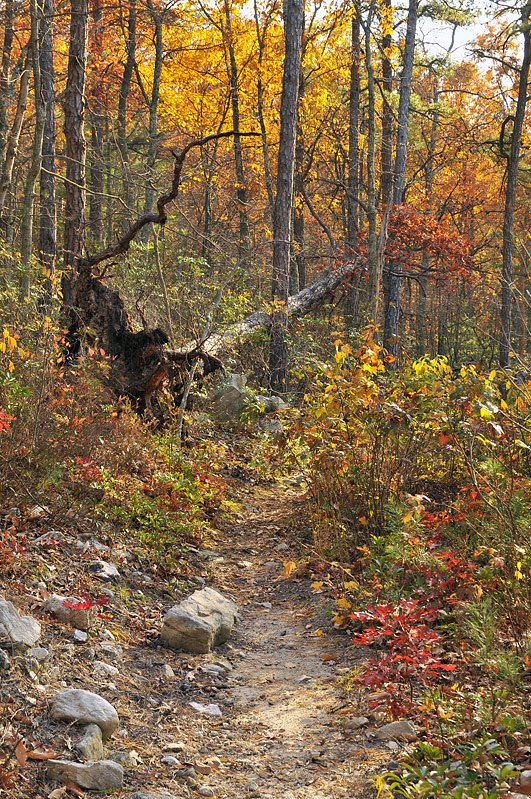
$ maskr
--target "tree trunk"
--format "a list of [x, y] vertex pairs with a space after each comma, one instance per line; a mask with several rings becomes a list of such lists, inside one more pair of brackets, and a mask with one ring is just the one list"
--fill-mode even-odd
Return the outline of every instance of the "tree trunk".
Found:
[[[104, 237], [103, 223], [104, 165], [104, 138], [105, 118], [103, 98], [103, 88], [100, 81], [100, 77], [96, 70], [92, 77], [90, 89], [90, 109], [89, 113], [90, 133], [89, 168], [88, 172], [90, 201], [89, 202], [89, 223], [90, 243], [96, 246], [102, 246]], [[102, 18], [102, 5], [101, 0], [94, 0], [93, 8], [91, 14], [92, 20], [89, 51], [91, 56], [95, 58], [97, 63], [102, 52], [104, 28]]]
[[2, 173], [0, 181], [0, 223], [4, 229], [6, 225], [3, 218], [7, 195], [11, 186], [14, 166], [18, 150], [19, 141], [28, 99], [31, 56], [30, 48], [28, 48], [26, 58], [25, 65], [21, 74], [19, 88], [16, 111], [7, 140], [5, 151], [5, 159], [2, 166]]
[[80, 284], [77, 265], [82, 256], [85, 243], [85, 179], [86, 145], [84, 131], [86, 60], [88, 27], [88, 15], [87, 0], [71, 0], [70, 35], [67, 80], [64, 98], [64, 126], [66, 165], [64, 231], [64, 245], [63, 256], [65, 272], [63, 283], [63, 294], [65, 307], [69, 310], [80, 301], [80, 294], [86, 287]]
[[124, 230], [129, 226], [134, 202], [132, 188], [132, 184], [127, 137], [127, 108], [132, 76], [134, 71], [136, 54], [136, 0], [130, 0], [127, 26], [126, 57], [119, 95], [117, 123], [117, 140], [123, 171], [123, 182], [124, 200], [126, 208], [123, 218]]
[[369, 302], [374, 300], [376, 312], [379, 291], [378, 250], [375, 169], [376, 135], [375, 88], [374, 66], [372, 59], [371, 32], [375, 9], [375, 0], [372, 0], [367, 19], [364, 25], [365, 41], [365, 60], [367, 73], [368, 93], [368, 112], [367, 161], [367, 208], [368, 230], [368, 267], [369, 289]]
[[42, 155], [42, 167], [40, 173], [39, 261], [48, 280], [47, 292], [51, 297], [52, 289], [52, 281], [55, 270], [56, 252], [56, 212], [55, 189], [55, 80], [53, 62], [53, 34], [54, 0], [44, 0], [40, 44], [40, 64], [42, 100], [44, 108], [44, 121]]
[[14, 38], [14, 15], [15, 7], [14, 0], [6, 0], [3, 11], [4, 21], [4, 33], [2, 51], [2, 56], [0, 64], [0, 166], [4, 163], [7, 142], [8, 128], [8, 115], [11, 98], [11, 78], [10, 74], [11, 68], [12, 51]]
[[274, 211], [273, 228], [272, 294], [275, 307], [270, 334], [270, 359], [271, 387], [276, 392], [286, 392], [288, 377], [287, 309], [289, 289], [289, 275], [295, 151], [298, 111], [298, 99], [302, 38], [304, 19], [304, 0], [284, 0], [284, 15], [285, 58], [284, 62], [281, 103], [280, 132], [277, 173], [277, 191]]
[[513, 270], [512, 266], [513, 250], [513, 231], [514, 215], [518, 177], [518, 166], [527, 99], [527, 89], [531, 60], [531, 29], [530, 25], [531, 7], [531, 1], [527, 0], [526, 4], [522, 10], [522, 27], [524, 38], [524, 46], [523, 55], [519, 78], [519, 88], [507, 167], [507, 172], [503, 230], [501, 293], [501, 335], [499, 355], [500, 366], [505, 369], [509, 364], [509, 356], [511, 349], [511, 328], [513, 293]]
[[264, 111], [264, 104], [262, 72], [266, 32], [271, 17], [268, 17], [263, 31], [260, 30], [257, 2], [254, 0], [254, 16], [258, 47], [258, 64], [257, 87], [257, 111], [262, 140], [262, 144], [264, 168], [265, 182], [268, 199], [269, 209], [271, 220], [273, 219], [274, 205], [273, 179], [272, 178], [268, 143]]
[[24, 271], [21, 286], [22, 297], [29, 297], [30, 289], [30, 276], [33, 236], [33, 225], [35, 184], [41, 170], [41, 162], [46, 110], [43, 100], [41, 83], [40, 60], [40, 51], [41, 29], [44, 23], [43, 16], [43, 9], [38, 7], [37, 0], [30, 0], [31, 31], [30, 40], [30, 47], [34, 89], [35, 123], [32, 153], [24, 188], [21, 228], [20, 232], [21, 240], [20, 244], [21, 260]]
[[[406, 36], [400, 85], [400, 89], [393, 193], [393, 206], [403, 203], [406, 181], [407, 149], [412, 77], [414, 59], [416, 30], [418, 15], [418, 0], [409, 0]], [[388, 267], [387, 293], [384, 324], [384, 344], [391, 355], [398, 356], [400, 308], [401, 276], [401, 263], [390, 263]]]
[[148, 5], [155, 30], [153, 39], [155, 47], [155, 57], [154, 62], [151, 95], [149, 105], [149, 138], [147, 160], [147, 182], [144, 209], [144, 213], [152, 212], [155, 196], [155, 182], [154, 169], [157, 157], [158, 143], [158, 112], [160, 96], [160, 88], [163, 59], [163, 26], [161, 14], [157, 12], [151, 0]]
[[234, 132], [234, 149], [236, 180], [237, 184], [236, 194], [239, 217], [239, 232], [238, 255], [240, 264], [245, 264], [248, 258], [250, 248], [248, 215], [247, 211], [248, 203], [248, 191], [243, 162], [242, 142], [241, 138], [239, 82], [232, 28], [231, 10], [228, 0], [224, 0], [225, 24], [225, 42], [228, 54], [228, 70], [230, 83], [232, 118], [232, 124]]

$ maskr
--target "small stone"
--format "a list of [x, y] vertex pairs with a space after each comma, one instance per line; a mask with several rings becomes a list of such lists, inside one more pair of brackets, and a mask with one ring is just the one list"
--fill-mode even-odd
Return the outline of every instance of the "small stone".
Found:
[[104, 752], [101, 729], [95, 724], [89, 724], [85, 729], [84, 735], [77, 743], [75, 747], [84, 759], [88, 761], [97, 761], [102, 760], [104, 756]]
[[103, 629], [100, 634], [101, 639], [109, 641], [115, 641], [115, 637], [113, 633], [109, 630], [107, 629]]
[[376, 739], [383, 741], [388, 741], [394, 739], [409, 741], [415, 740], [417, 737], [417, 733], [411, 724], [408, 721], [402, 720], [386, 724], [376, 731]]
[[201, 774], [205, 776], [210, 774], [212, 771], [212, 766], [206, 763], [201, 762], [197, 761], [194, 763], [194, 767], [197, 773]]
[[112, 761], [102, 760], [96, 763], [78, 763], [62, 760], [51, 760], [47, 762], [48, 775], [51, 779], [63, 783], [71, 782], [83, 788], [104, 791], [123, 787], [124, 772], [122, 766]]
[[202, 714], [217, 718], [222, 717], [222, 712], [219, 705], [213, 703], [206, 705], [196, 702], [190, 702], [189, 704], [193, 709]]
[[168, 664], [164, 664], [162, 668], [162, 676], [166, 681], [170, 682], [175, 680], [176, 676], [174, 670]]
[[100, 644], [100, 649], [103, 654], [110, 660], [115, 661], [121, 661], [123, 656], [123, 648], [118, 644], [105, 642]]
[[531, 796], [531, 770], [525, 770], [521, 772], [518, 787], [521, 793]]
[[49, 650], [43, 647], [33, 647], [27, 651], [27, 656], [32, 658], [40, 663], [44, 662], [50, 656]]
[[369, 724], [369, 719], [366, 717], [355, 717], [351, 719], [345, 724], [346, 728], [351, 730], [355, 730]]
[[50, 714], [52, 718], [78, 724], [98, 724], [102, 732], [105, 741], [119, 725], [119, 717], [114, 707], [102, 697], [89, 691], [77, 689], [67, 689], [56, 694], [51, 703]]
[[281, 552], [285, 552], [289, 550], [289, 546], [284, 542], [281, 542], [275, 546], [275, 550]]
[[119, 674], [119, 669], [111, 664], [108, 664], [102, 661], [96, 660], [94, 663], [94, 672], [96, 675], [111, 676], [115, 676]]
[[41, 628], [39, 623], [31, 616], [21, 616], [12, 603], [0, 597], [0, 639], [5, 639], [15, 647], [20, 648], [32, 647], [36, 644], [41, 635]]
[[109, 754], [109, 759], [120, 764], [125, 768], [134, 768], [138, 766], [140, 762], [140, 758], [136, 750], [120, 750]]
[[391, 740], [386, 743], [387, 748], [388, 748], [393, 751], [400, 749], [400, 746], [398, 742], [394, 740]]
[[170, 742], [164, 746], [164, 751], [169, 752], [180, 752], [184, 751], [186, 747], [184, 742]]
[[207, 786], [201, 786], [198, 791], [200, 796], [207, 797], [215, 797], [215, 791], [211, 788]]
[[79, 644], [86, 643], [88, 640], [88, 633], [83, 630], [77, 629], [75, 630], [74, 631], [73, 638], [75, 643]]
[[175, 757], [171, 755], [163, 755], [160, 759], [162, 764], [164, 765], [171, 766], [177, 766], [181, 765], [181, 763], [178, 758]]
[[32, 520], [37, 520], [44, 517], [49, 512], [48, 509], [39, 505], [35, 505], [29, 510], [28, 514], [28, 518]]
[[258, 792], [259, 788], [256, 782], [249, 780], [246, 785], [246, 791], [250, 793], [254, 793]]
[[85, 631], [89, 629], [94, 613], [92, 608], [80, 607], [84, 604], [79, 598], [73, 597], [64, 597], [57, 594], [52, 594], [43, 605], [43, 612], [51, 614], [60, 621], [81, 630]]
[[95, 576], [104, 581], [112, 581], [120, 579], [120, 574], [117, 568], [112, 564], [103, 560], [95, 560], [90, 563], [89, 569]]
[[7, 671], [10, 669], [11, 665], [10, 660], [7, 654], [1, 649], [0, 650], [0, 670], [3, 671]]

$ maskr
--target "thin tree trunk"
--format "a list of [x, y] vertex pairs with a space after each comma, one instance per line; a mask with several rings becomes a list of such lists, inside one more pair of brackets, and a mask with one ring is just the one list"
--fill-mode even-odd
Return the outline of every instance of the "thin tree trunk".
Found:
[[42, 94], [40, 63], [40, 30], [43, 23], [43, 13], [36, 0], [30, 0], [31, 33], [30, 38], [30, 47], [34, 89], [35, 123], [32, 153], [24, 189], [20, 235], [21, 262], [24, 269], [21, 286], [22, 297], [28, 297], [30, 292], [30, 277], [33, 235], [33, 226], [35, 185], [41, 169], [41, 164], [43, 140], [46, 112]]
[[271, 219], [273, 218], [274, 204], [273, 180], [272, 178], [267, 134], [265, 121], [264, 108], [264, 92], [262, 76], [262, 69], [264, 53], [268, 19], [263, 32], [260, 31], [257, 2], [254, 0], [254, 16], [258, 47], [258, 64], [257, 87], [257, 111], [261, 134], [263, 155], [265, 182], [268, 199], [269, 209]]
[[225, 42], [229, 58], [228, 68], [230, 84], [232, 116], [232, 125], [234, 132], [233, 143], [234, 147], [235, 167], [237, 186], [236, 193], [239, 217], [239, 233], [238, 254], [240, 263], [244, 264], [248, 259], [250, 246], [249, 237], [249, 226], [247, 209], [248, 205], [248, 189], [244, 170], [240, 120], [240, 104], [238, 71], [233, 38], [231, 14], [229, 0], [224, 0], [225, 22], [226, 29]]
[[124, 200], [126, 208], [124, 215], [123, 222], [125, 228], [129, 227], [133, 203], [132, 180], [130, 167], [129, 152], [127, 138], [127, 108], [132, 76], [134, 71], [136, 54], [136, 0], [130, 0], [127, 27], [126, 50], [126, 60], [122, 77], [119, 96], [117, 122], [117, 142], [123, 169], [123, 180]]
[[[294, 197], [293, 218], [293, 255], [290, 266], [290, 295], [296, 294], [305, 287], [306, 279], [305, 233], [305, 226], [303, 196], [304, 192], [304, 156], [305, 152], [304, 141], [304, 135], [299, 112], [298, 117], [295, 151]], [[305, 92], [305, 79], [301, 63], [299, 79], [299, 108]], [[301, 53], [301, 61], [303, 56]]]
[[78, 285], [75, 275], [76, 264], [83, 254], [86, 233], [85, 226], [86, 145], [84, 131], [85, 95], [86, 61], [88, 26], [88, 15], [87, 0], [71, 0], [70, 35], [67, 81], [64, 99], [64, 124], [66, 167], [64, 229], [64, 250], [63, 254], [65, 273], [63, 284], [64, 305], [68, 308], [76, 305], [80, 290], [87, 288]]
[[287, 308], [289, 289], [289, 274], [295, 154], [298, 108], [299, 79], [301, 64], [301, 51], [304, 20], [304, 0], [284, 0], [284, 23], [285, 53], [282, 88], [280, 126], [280, 135], [277, 174], [277, 188], [273, 224], [273, 239], [272, 294], [275, 305], [270, 334], [270, 368], [272, 389], [277, 392], [286, 392], [288, 380], [288, 358], [287, 327], [288, 323]]
[[[411, 91], [415, 46], [416, 29], [418, 16], [418, 0], [409, 0], [406, 36], [400, 85], [396, 149], [393, 192], [393, 205], [402, 204], [406, 181], [407, 149]], [[384, 344], [391, 355], [398, 356], [400, 308], [401, 278], [401, 263], [393, 263], [388, 265], [389, 272], [387, 281], [388, 291], [385, 311], [384, 328]]]
[[55, 80], [53, 62], [53, 34], [54, 0], [44, 0], [40, 44], [40, 63], [42, 100], [44, 107], [44, 121], [42, 155], [42, 167], [40, 173], [39, 259], [40, 263], [48, 280], [47, 293], [51, 297], [56, 258], [56, 212], [55, 189]]
[[8, 136], [5, 151], [5, 159], [3, 164], [2, 175], [0, 181], [0, 223], [4, 229], [3, 211], [6, 204], [6, 198], [12, 182], [14, 166], [18, 150], [19, 141], [28, 99], [31, 55], [30, 48], [27, 48], [26, 62], [20, 77], [19, 92], [17, 102], [17, 106], [10, 132]]
[[157, 156], [158, 144], [158, 112], [160, 97], [160, 89], [163, 60], [163, 29], [162, 18], [150, 1], [148, 5], [155, 29], [153, 40], [155, 47], [155, 55], [153, 71], [152, 86], [149, 108], [149, 139], [147, 159], [147, 180], [144, 209], [144, 213], [152, 212], [155, 196], [154, 171]]
[[531, 29], [530, 25], [531, 7], [531, 2], [528, 0], [522, 11], [522, 27], [524, 38], [524, 48], [521, 69], [520, 68], [518, 97], [514, 119], [510, 151], [508, 159], [503, 229], [501, 292], [501, 335], [499, 355], [500, 366], [505, 369], [509, 364], [509, 356], [511, 349], [511, 332], [513, 289], [513, 269], [512, 265], [513, 253], [513, 233], [514, 215], [518, 177], [518, 166], [527, 99], [527, 89], [531, 60]]
[[[369, 287], [369, 300], [376, 302], [379, 295], [378, 248], [376, 196], [375, 167], [376, 137], [375, 88], [374, 66], [372, 59], [371, 32], [375, 9], [375, 0], [372, 0], [367, 19], [364, 25], [365, 41], [365, 58], [368, 88], [368, 113], [367, 158], [367, 208], [368, 230], [368, 265]], [[375, 314], [377, 308], [375, 304]]]
[[[90, 135], [89, 168], [88, 173], [90, 198], [89, 205], [89, 230], [91, 243], [97, 246], [102, 246], [104, 237], [103, 224], [104, 163], [104, 127], [105, 119], [103, 99], [103, 88], [100, 81], [100, 77], [96, 70], [92, 77], [90, 91]], [[92, 21], [90, 36], [90, 53], [97, 61], [102, 52], [104, 27], [101, 0], [94, 0], [93, 8], [91, 13]]]
[[0, 64], [0, 165], [4, 164], [7, 143], [8, 129], [8, 115], [11, 99], [11, 79], [10, 75], [13, 43], [14, 39], [14, 16], [15, 7], [14, 0], [6, 0], [3, 13], [4, 19], [4, 33], [2, 51], [2, 56]]

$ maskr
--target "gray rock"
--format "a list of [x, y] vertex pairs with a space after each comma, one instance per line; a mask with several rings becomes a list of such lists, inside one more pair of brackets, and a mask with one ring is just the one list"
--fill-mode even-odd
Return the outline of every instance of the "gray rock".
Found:
[[164, 746], [164, 752], [181, 752], [185, 750], [186, 746], [184, 742], [178, 741], [180, 742], [173, 742], [169, 743]]
[[348, 721], [345, 725], [347, 729], [354, 730], [358, 729], [370, 723], [368, 717], [354, 717]]
[[67, 689], [56, 694], [51, 703], [50, 712], [52, 718], [78, 724], [97, 724], [101, 729], [104, 741], [108, 739], [112, 733], [119, 725], [119, 717], [114, 707], [102, 697], [89, 691], [78, 689]]
[[168, 664], [164, 664], [162, 668], [162, 676], [165, 681], [170, 682], [175, 681], [176, 677], [174, 670]]
[[212, 648], [227, 641], [238, 618], [237, 606], [212, 588], [205, 588], [195, 592], [181, 603], [171, 608], [164, 617], [161, 637], [171, 648], [196, 653], [208, 653]]
[[85, 630], [75, 629], [74, 631], [73, 638], [75, 643], [79, 644], [86, 643], [88, 640], [88, 634]]
[[74, 607], [68, 607], [67, 605], [80, 605], [82, 601], [75, 597], [63, 597], [54, 593], [43, 605], [43, 611], [52, 615], [60, 621], [80, 630], [85, 631], [89, 629], [93, 616], [93, 609], [81, 609]]
[[155, 793], [149, 792], [139, 791], [129, 795], [124, 799], [176, 799], [176, 797], [167, 793]]
[[520, 773], [519, 788], [525, 793], [531, 796], [531, 770], [525, 770]]
[[389, 741], [393, 739], [411, 741], [417, 739], [417, 733], [411, 724], [404, 720], [387, 723], [376, 731], [376, 739], [383, 741]]
[[10, 669], [11, 665], [10, 660], [7, 654], [1, 649], [0, 650], [0, 671], [7, 671]]
[[168, 766], [177, 766], [181, 765], [181, 761], [177, 758], [171, 755], [162, 755], [160, 759], [162, 764]]
[[176, 799], [176, 797], [167, 793], [156, 793], [150, 792], [138, 791], [133, 794], [128, 795], [125, 799]]
[[216, 415], [223, 420], [237, 420], [241, 415], [245, 407], [248, 394], [248, 390], [246, 387], [247, 377], [243, 374], [232, 374], [229, 378], [218, 390], [215, 394], [213, 400], [212, 407]]
[[201, 786], [198, 791], [200, 796], [207, 797], [214, 797], [215, 795], [215, 791], [211, 788], [207, 786]]
[[266, 396], [262, 395], [257, 395], [257, 400], [263, 407], [265, 413], [273, 413], [287, 409], [289, 406], [283, 399], [277, 396], [273, 395]]
[[117, 568], [112, 564], [103, 560], [95, 560], [90, 563], [89, 569], [95, 576], [104, 581], [112, 581], [120, 579], [120, 574]]
[[41, 663], [48, 659], [50, 654], [48, 649], [41, 647], [35, 647], [28, 650], [27, 655], [40, 663]]
[[120, 750], [109, 754], [109, 759], [120, 764], [125, 768], [134, 768], [138, 766], [140, 762], [139, 754], [134, 750]]
[[79, 763], [63, 760], [50, 760], [47, 765], [48, 769], [48, 776], [52, 779], [64, 783], [72, 782], [83, 788], [103, 791], [123, 787], [124, 771], [121, 765], [109, 760], [102, 760], [96, 763]]
[[15, 647], [20, 648], [32, 647], [36, 644], [41, 635], [41, 628], [39, 623], [31, 616], [21, 616], [12, 603], [0, 597], [0, 639], [5, 639]]
[[118, 644], [105, 642], [100, 644], [100, 649], [103, 654], [110, 660], [115, 661], [121, 661], [123, 654], [123, 648]]
[[214, 718], [222, 718], [222, 712], [219, 705], [213, 703], [205, 705], [201, 703], [195, 702], [190, 702], [189, 705], [195, 710], [201, 714], [210, 716]]
[[102, 737], [102, 732], [99, 726], [95, 724], [89, 724], [85, 729], [84, 735], [77, 743], [75, 748], [84, 759], [88, 761], [101, 761], [104, 757], [104, 751]]
[[119, 669], [111, 664], [108, 664], [102, 661], [96, 660], [94, 663], [94, 672], [96, 676], [115, 676], [119, 674]]

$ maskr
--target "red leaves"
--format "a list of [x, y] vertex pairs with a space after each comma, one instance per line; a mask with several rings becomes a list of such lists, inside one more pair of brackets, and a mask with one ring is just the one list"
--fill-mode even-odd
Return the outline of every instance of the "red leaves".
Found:
[[8, 432], [10, 429], [10, 422], [15, 420], [17, 418], [8, 414], [0, 407], [0, 432]]
[[83, 595], [83, 599], [78, 602], [70, 602], [66, 600], [63, 603], [64, 607], [76, 610], [89, 610], [94, 607], [99, 606], [106, 606], [109, 602], [109, 597], [101, 597], [97, 599], [92, 599], [87, 595]]

